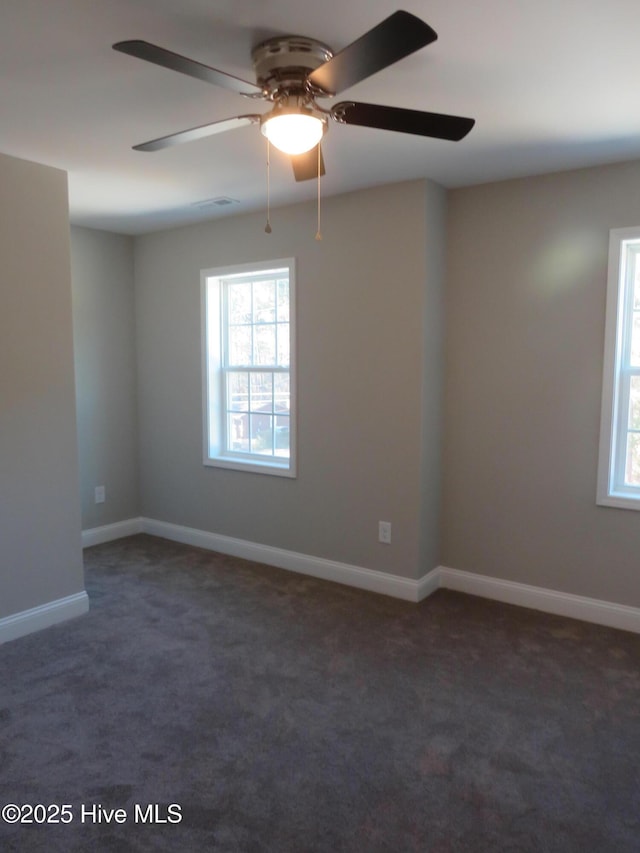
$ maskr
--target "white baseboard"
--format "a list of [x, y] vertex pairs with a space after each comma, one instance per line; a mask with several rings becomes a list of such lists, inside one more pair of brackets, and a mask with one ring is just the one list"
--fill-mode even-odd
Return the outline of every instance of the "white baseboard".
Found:
[[87, 593], [83, 591], [0, 619], [0, 644], [7, 642], [87, 613], [89, 609], [89, 601]]
[[444, 588], [550, 613], [619, 629], [640, 633], [640, 608], [633, 607], [490, 577], [440, 566], [436, 571], [439, 573], [439, 585]]
[[[413, 602], [422, 601], [438, 589], [443, 588], [624, 630], [640, 633], [640, 608], [633, 607], [547, 589], [440, 566], [433, 569], [417, 581], [378, 571], [299, 553], [153, 519], [141, 517], [82, 531], [83, 548], [142, 532], [171, 540], [270, 565], [280, 568]], [[2, 625], [0, 620], [0, 643]]]
[[104, 543], [142, 532], [142, 518], [132, 518], [126, 520], [106, 525], [84, 530], [82, 532], [82, 547], [84, 548]]
[[416, 602], [429, 593], [432, 581], [426, 581], [432, 573], [419, 581], [391, 575], [386, 573], [260, 544], [143, 517], [142, 522], [143, 532], [175, 541], [262, 563], [322, 579], [331, 581], [409, 601]]
[[416, 600], [419, 602], [430, 596], [432, 594], [441, 586], [440, 579], [440, 569], [438, 566], [426, 574], [417, 582], [418, 588], [418, 596]]

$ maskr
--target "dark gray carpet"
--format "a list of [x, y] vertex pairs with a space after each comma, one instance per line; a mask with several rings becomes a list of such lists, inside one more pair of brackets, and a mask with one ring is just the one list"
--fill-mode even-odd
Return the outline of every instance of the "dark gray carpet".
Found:
[[[0, 804], [72, 804], [74, 819], [70, 825], [0, 825], [0, 850], [5, 851], [291, 851], [419, 851], [425, 853], [468, 851], [590, 851], [640, 851], [640, 637], [629, 634], [444, 591], [414, 605], [145, 536], [138, 536], [85, 551], [91, 614], [0, 647]], [[173, 802], [182, 807], [180, 824], [135, 824], [135, 804], [158, 804], [161, 818]], [[81, 823], [81, 805], [125, 809], [126, 824]]]

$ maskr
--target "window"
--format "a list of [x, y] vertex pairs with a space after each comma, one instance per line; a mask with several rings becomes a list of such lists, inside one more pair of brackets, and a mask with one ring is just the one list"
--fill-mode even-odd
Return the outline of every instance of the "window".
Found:
[[203, 320], [203, 366], [204, 464], [247, 471], [295, 477], [295, 372], [294, 355], [295, 287], [293, 258], [265, 263], [202, 271]]
[[601, 429], [597, 500], [600, 504], [640, 510], [640, 227], [611, 230], [610, 237]]

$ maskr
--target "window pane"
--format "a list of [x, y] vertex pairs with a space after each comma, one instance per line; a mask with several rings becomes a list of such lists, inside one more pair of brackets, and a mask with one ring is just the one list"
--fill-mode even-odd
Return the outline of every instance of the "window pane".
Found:
[[289, 329], [289, 323], [278, 323], [278, 339], [277, 366], [288, 366], [290, 362]]
[[294, 299], [295, 287], [291, 263], [285, 260], [280, 267], [272, 262], [253, 265], [246, 264], [206, 272], [204, 298], [207, 350], [203, 353], [205, 420], [205, 463], [235, 470], [249, 470], [282, 476], [295, 476], [294, 442], [290, 438], [295, 432], [295, 390], [289, 374], [289, 361], [295, 357], [289, 346], [289, 334], [294, 335], [294, 312], [290, 310], [289, 299]]
[[289, 374], [281, 374], [279, 373], [274, 375], [274, 412], [290, 412], [290, 379]]
[[625, 481], [627, 485], [636, 486], [640, 486], [640, 433], [629, 433], [627, 439], [627, 450], [625, 472]]
[[599, 504], [640, 510], [640, 228], [611, 229], [610, 236], [609, 271], [607, 283], [606, 340], [606, 360], [612, 367], [603, 378], [601, 420], [603, 432], [599, 455], [597, 500]]
[[289, 416], [279, 415], [275, 417], [275, 455], [282, 457], [289, 457], [290, 453], [290, 420]]
[[631, 348], [631, 366], [635, 367], [640, 366], [640, 312], [634, 312], [633, 315], [632, 337]]
[[231, 284], [227, 285], [228, 312], [228, 322], [231, 324], [251, 323], [251, 285], [246, 283], [244, 284]]
[[228, 364], [231, 366], [238, 365], [252, 365], [252, 331], [251, 326], [229, 326]]
[[269, 281], [258, 281], [254, 283], [253, 294], [253, 323], [271, 323], [275, 321], [275, 301], [276, 297], [275, 282], [271, 280]]
[[258, 412], [272, 412], [273, 380], [273, 373], [252, 373], [250, 378], [251, 388], [251, 411], [255, 413]]
[[640, 376], [632, 376], [630, 382], [629, 414], [628, 423], [628, 429], [640, 429]]
[[227, 377], [227, 409], [233, 411], [248, 411], [249, 395], [249, 377], [248, 373], [242, 372], [230, 372]]
[[276, 365], [276, 329], [275, 324], [257, 325], [254, 330], [254, 364], [259, 365]]
[[289, 284], [288, 279], [284, 280], [278, 280], [277, 287], [278, 313], [278, 322], [289, 322]]
[[271, 415], [261, 414], [251, 414], [251, 453], [273, 456], [273, 451], [272, 443], [273, 439], [273, 419]]
[[249, 414], [242, 414], [228, 413], [227, 420], [227, 450], [235, 452], [249, 452]]

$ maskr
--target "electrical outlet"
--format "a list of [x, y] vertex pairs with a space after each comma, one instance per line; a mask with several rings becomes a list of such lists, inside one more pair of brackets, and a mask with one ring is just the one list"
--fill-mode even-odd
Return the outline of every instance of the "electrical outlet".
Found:
[[105, 486], [96, 486], [94, 492], [94, 499], [96, 504], [104, 503], [106, 499], [106, 495]]
[[391, 542], [391, 522], [385, 521], [379, 521], [379, 543], [390, 544]]

